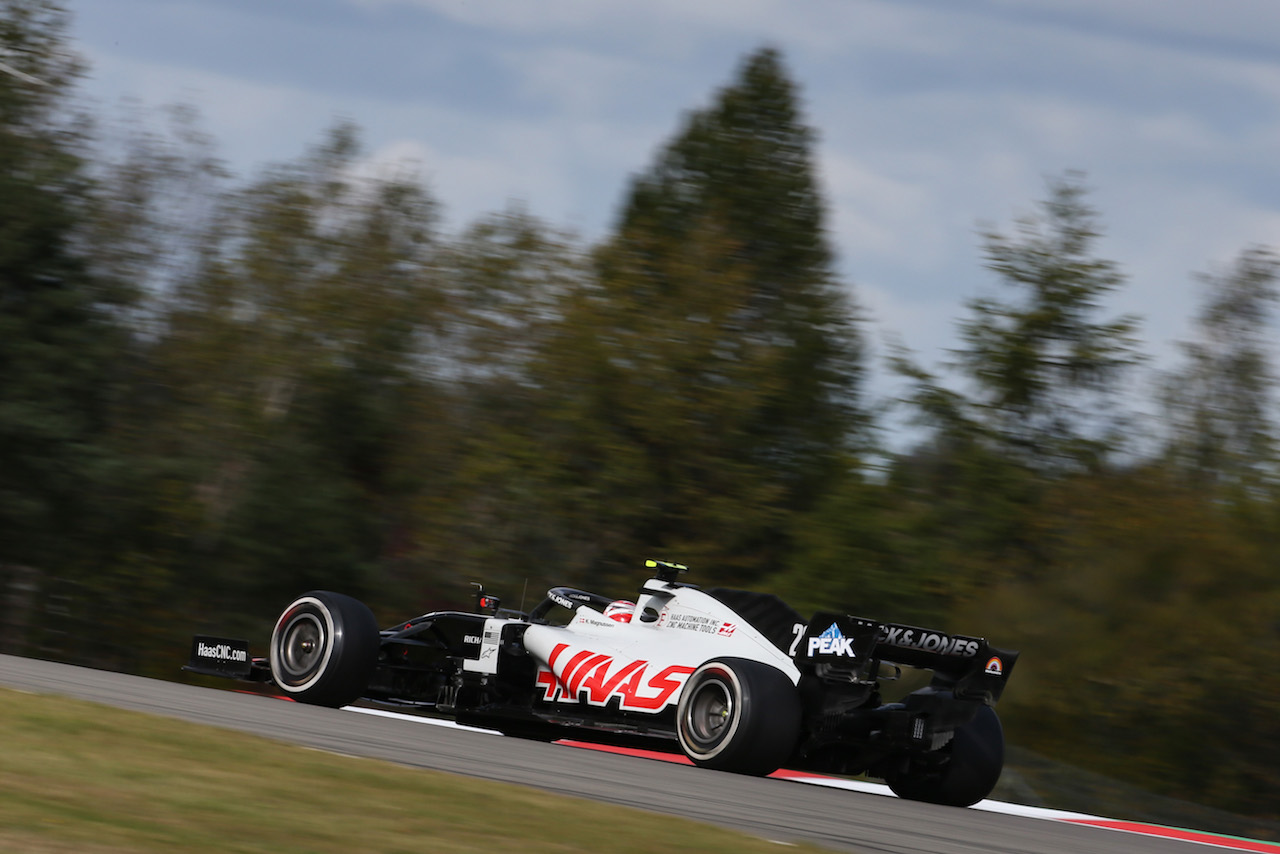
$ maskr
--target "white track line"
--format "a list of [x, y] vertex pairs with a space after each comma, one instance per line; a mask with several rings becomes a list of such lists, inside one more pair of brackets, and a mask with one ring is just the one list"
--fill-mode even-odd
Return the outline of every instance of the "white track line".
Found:
[[[1110, 822], [1115, 820], [1087, 814], [1004, 802], [986, 799], [970, 807], [977, 810], [1043, 820], [1081, 822], [1081, 826], [1092, 826], [1098, 829], [1127, 832], [1152, 838], [1162, 838], [1159, 833], [1145, 832], [1140, 829], [1110, 827], [1091, 824], [1088, 822]], [[847, 790], [888, 797], [896, 797], [886, 785], [831, 777], [798, 775], [774, 777], [787, 781]], [[449, 720], [377, 709], [348, 706], [344, 710], [371, 715], [492, 735], [503, 736], [501, 732], [491, 729], [462, 725]], [[1218, 839], [1178, 839], [1182, 841], [1207, 846], [1251, 851], [1270, 850], [1271, 843], [1260, 840], [1235, 840], [1215, 834], [1198, 834]], [[1261, 849], [1257, 846], [1232, 844], [1236, 841], [1260, 843], [1269, 848]]]
[[[1056, 820], [1069, 819], [1086, 819], [1101, 820], [1102, 817], [1059, 810], [1008, 803], [987, 799], [976, 804], [972, 808], [985, 811], [1036, 818]], [[347, 706], [343, 710], [369, 715], [499, 736], [504, 735], [496, 730], [459, 724], [451, 720], [365, 707]], [[887, 785], [832, 777], [811, 776], [780, 777], [788, 781], [896, 798]]]
[[345, 706], [343, 710], [369, 715], [408, 721], [425, 724], [499, 736], [504, 734], [496, 730], [459, 724], [454, 721], [434, 718], [385, 710], [351, 706]]

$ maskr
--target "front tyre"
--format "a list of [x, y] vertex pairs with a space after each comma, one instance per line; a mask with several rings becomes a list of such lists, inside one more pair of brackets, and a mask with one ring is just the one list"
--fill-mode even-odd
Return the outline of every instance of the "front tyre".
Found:
[[379, 629], [372, 612], [360, 601], [344, 595], [327, 591], [313, 591], [299, 597], [286, 608], [277, 621], [270, 643], [270, 666], [275, 683], [286, 693], [299, 701], [317, 705], [341, 707], [363, 696], [375, 665], [380, 644]]
[[1002, 727], [994, 709], [982, 705], [973, 719], [955, 731], [953, 739], [943, 750], [947, 753], [943, 764], [930, 766], [916, 765], [886, 781], [893, 792], [901, 798], [960, 807], [971, 806], [988, 796], [998, 781], [1003, 767], [1004, 741]]
[[677, 710], [677, 728], [680, 745], [687, 757], [699, 766], [738, 773], [762, 776], [773, 772], [791, 757], [799, 736], [802, 714], [799, 696], [789, 677], [776, 668], [749, 659], [721, 658], [706, 662], [691, 674], [682, 691]]

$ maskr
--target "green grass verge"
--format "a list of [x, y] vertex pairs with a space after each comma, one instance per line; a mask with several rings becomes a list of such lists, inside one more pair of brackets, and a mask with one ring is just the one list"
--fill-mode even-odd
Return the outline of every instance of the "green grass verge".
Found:
[[[778, 854], [779, 846], [769, 841], [690, 821], [550, 794], [533, 789], [320, 752], [247, 735], [83, 702], [0, 689], [0, 851], [52, 854], [251, 852], [379, 852], [383, 854], [519, 851], [525, 854], [612, 851], [621, 852], [686, 851]], [[819, 848], [802, 845], [784, 850], [817, 852]]]

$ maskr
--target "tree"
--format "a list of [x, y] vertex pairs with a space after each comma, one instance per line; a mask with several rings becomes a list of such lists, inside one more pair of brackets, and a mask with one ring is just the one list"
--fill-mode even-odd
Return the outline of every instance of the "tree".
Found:
[[1197, 338], [1182, 345], [1187, 365], [1167, 379], [1163, 400], [1170, 429], [1170, 451], [1175, 464], [1194, 484], [1203, 487], [1258, 486], [1277, 477], [1276, 436], [1272, 415], [1274, 378], [1269, 360], [1271, 306], [1278, 298], [1276, 285], [1280, 259], [1267, 248], [1255, 247], [1242, 252], [1229, 272], [1199, 277], [1204, 289], [1204, 302], [1196, 320]]
[[1102, 299], [1124, 282], [1114, 262], [1091, 256], [1093, 244], [1100, 235], [1095, 213], [1084, 201], [1085, 188], [1079, 175], [1070, 174], [1049, 183], [1049, 195], [1038, 214], [1019, 218], [1017, 238], [990, 229], [983, 235], [987, 267], [1016, 293], [1010, 302], [984, 296], [967, 301], [968, 316], [958, 324], [963, 344], [955, 353], [955, 364], [966, 384], [962, 390], [948, 388], [900, 349], [892, 357], [893, 369], [913, 385], [907, 400], [917, 421], [936, 429], [935, 440], [948, 447], [972, 448], [976, 444], [1044, 475], [1093, 468], [1118, 448], [1122, 418], [1115, 409], [1125, 372], [1139, 361], [1134, 336], [1136, 318], [1099, 319]]
[[[200, 256], [215, 228], [214, 218], [224, 209], [230, 175], [218, 155], [215, 141], [202, 127], [199, 112], [189, 104], [174, 104], [153, 112], [130, 102], [118, 120], [96, 121], [92, 160], [88, 165], [93, 177], [94, 210], [88, 224], [89, 263], [94, 276], [135, 294], [138, 299], [128, 320], [147, 342], [154, 341], [160, 330], [156, 328], [170, 299], [199, 268]], [[154, 126], [157, 119], [162, 123], [158, 131]]]
[[175, 292], [157, 349], [173, 399], [167, 439], [190, 469], [200, 518], [195, 523], [193, 573], [201, 566], [220, 579], [219, 594], [235, 594], [258, 603], [264, 594], [283, 597], [310, 586], [333, 586], [361, 593], [405, 524], [397, 498], [412, 493], [415, 476], [401, 465], [412, 430], [409, 416], [426, 390], [420, 355], [435, 321], [436, 290], [431, 272], [435, 205], [418, 183], [402, 175], [361, 179], [353, 166], [360, 151], [354, 127], [341, 125], [300, 161], [268, 169], [259, 180], [229, 198], [201, 252], [201, 268]]
[[1093, 243], [1100, 237], [1095, 212], [1084, 202], [1085, 189], [1078, 174], [1050, 182], [1048, 199], [1042, 203], [1040, 215], [1020, 219], [1016, 239], [991, 230], [984, 236], [988, 268], [1018, 293], [1012, 303], [981, 297], [968, 302], [970, 317], [959, 326], [964, 346], [957, 354], [959, 364], [975, 390], [977, 417], [1004, 450], [1033, 467], [1052, 469], [1093, 467], [1118, 447], [1114, 407], [1125, 371], [1136, 363], [1133, 316], [1100, 320], [1101, 300], [1124, 282], [1114, 262], [1092, 256]]
[[765, 48], [746, 58], [735, 82], [718, 93], [711, 107], [692, 113], [652, 167], [635, 179], [610, 252], [603, 253], [602, 278], [608, 279], [612, 258], [680, 253], [688, 238], [714, 221], [733, 244], [725, 248], [747, 278], [748, 294], [722, 333], [726, 340], [743, 335], [779, 347], [777, 370], [783, 380], [755, 427], [782, 475], [791, 479], [795, 497], [805, 504], [833, 472], [831, 454], [842, 453], [866, 425], [859, 399], [863, 371], [861, 341], [847, 287], [838, 282], [826, 227], [826, 207], [814, 172], [815, 131], [802, 123], [798, 95], [776, 50]]
[[800, 122], [796, 94], [775, 51], [765, 49], [748, 58], [734, 83], [720, 92], [710, 107], [692, 114], [653, 165], [634, 181], [615, 233], [597, 252], [597, 282], [572, 296], [562, 331], [538, 366], [550, 393], [549, 428], [564, 493], [575, 497], [568, 514], [601, 536], [588, 562], [592, 572], [620, 572], [646, 553], [706, 564], [741, 582], [781, 567], [788, 549], [792, 515], [809, 507], [847, 466], [863, 424], [857, 396], [862, 375], [860, 341], [846, 293], [834, 275], [811, 153], [813, 133]]
[[[1057, 571], [1032, 578], [1007, 578], [988, 586], [984, 596], [956, 610], [957, 626], [984, 622], [1000, 628], [1000, 636], [1023, 651], [1020, 668], [1001, 704], [1001, 715], [1015, 744], [1182, 800], [1275, 819], [1279, 760], [1271, 723], [1280, 709], [1276, 684], [1280, 653], [1275, 621], [1280, 595], [1273, 525], [1269, 536], [1257, 537], [1248, 520], [1157, 464], [1063, 480], [1051, 486], [1031, 522]], [[1216, 726], [1223, 709], [1230, 709], [1232, 727]], [[1246, 821], [1220, 827], [1223, 832], [1241, 833]]]
[[903, 525], [917, 533], [906, 546], [913, 554], [910, 576], [956, 600], [1004, 575], [1021, 577], [1045, 573], [1053, 559], [1040, 509], [1045, 491], [1055, 481], [1100, 471], [1121, 444], [1123, 417], [1116, 409], [1126, 370], [1136, 363], [1133, 318], [1101, 319], [1102, 299], [1123, 282], [1114, 262], [1093, 256], [1093, 244], [1101, 234], [1079, 177], [1071, 174], [1049, 183], [1049, 195], [1037, 215], [1020, 218], [1013, 238], [991, 228], [983, 235], [988, 267], [1015, 296], [1007, 302], [988, 297], [969, 300], [954, 364], [964, 383], [952, 389], [900, 351], [894, 355], [894, 368], [912, 383], [908, 402], [915, 418], [933, 431], [917, 449], [894, 460], [889, 483], [903, 508], [915, 508]]
[[438, 266], [447, 300], [447, 322], [442, 334], [440, 357], [448, 362], [446, 370], [460, 377], [472, 390], [480, 393], [496, 383], [506, 394], [512, 391], [508, 384], [530, 386], [532, 363], [550, 331], [562, 320], [566, 296], [581, 288], [587, 274], [585, 260], [573, 234], [557, 231], [530, 214], [522, 205], [512, 204], [505, 211], [480, 217], [438, 253]]
[[516, 204], [502, 212], [483, 216], [441, 247], [435, 262], [443, 298], [438, 335], [426, 355], [439, 377], [440, 401], [415, 422], [417, 452], [432, 457], [417, 463], [435, 473], [413, 497], [413, 538], [422, 572], [417, 588], [433, 587], [431, 595], [460, 603], [470, 599], [469, 580], [481, 580], [516, 606], [522, 589], [537, 595], [550, 584], [565, 582], [584, 530], [575, 531], [561, 514], [554, 460], [549, 454], [542, 408], [550, 383], [538, 367], [563, 325], [568, 296], [581, 290], [588, 277], [587, 258], [573, 235], [548, 226]]
[[83, 236], [90, 200], [81, 133], [65, 110], [65, 101], [81, 68], [64, 46], [67, 16], [57, 5], [39, 0], [7, 0], [0, 9], [0, 45], [4, 47], [5, 73], [0, 73], [0, 378], [0, 563], [22, 563], [38, 567], [66, 569], [95, 523], [109, 470], [104, 444], [115, 386], [114, 375], [127, 339], [116, 315], [125, 298], [89, 273], [83, 253]]

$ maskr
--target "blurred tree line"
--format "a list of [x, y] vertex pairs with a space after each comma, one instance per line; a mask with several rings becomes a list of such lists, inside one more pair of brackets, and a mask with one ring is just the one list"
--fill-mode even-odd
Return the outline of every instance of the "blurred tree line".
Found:
[[[1158, 376], [1142, 364], [1139, 318], [1111, 315], [1107, 301], [1125, 282], [1117, 264], [1095, 255], [1102, 229], [1081, 175], [1054, 177], [1035, 213], [982, 236], [987, 266], [1000, 290], [966, 304], [953, 364], [930, 368], [899, 347], [889, 363], [908, 391], [899, 402], [866, 399], [866, 324], [836, 271], [813, 154], [815, 140], [778, 52], [755, 52], [705, 107], [691, 112], [627, 190], [610, 234], [592, 246], [512, 205], [451, 235], [441, 230], [439, 203], [407, 166], [369, 170], [355, 127], [339, 124], [304, 155], [242, 181], [227, 173], [193, 110], [175, 107], [159, 129], [143, 109], [114, 125], [91, 116], [74, 98], [81, 67], [66, 42], [66, 13], [49, 0], [4, 0], [0, 29], [0, 639], [2, 650], [172, 677], [193, 631], [264, 635], [282, 603], [307, 588], [336, 588], [366, 599], [384, 619], [469, 602], [469, 581], [482, 580], [511, 606], [531, 605], [552, 582], [624, 593], [640, 579], [646, 556], [693, 564], [698, 582], [770, 589], [802, 608], [835, 607], [883, 619], [925, 621], [1025, 650], [1002, 712], [1014, 742], [1172, 795], [1259, 816], [1279, 817], [1280, 755], [1280, 490], [1270, 353], [1278, 258], [1264, 247], [1245, 247], [1232, 267], [1201, 277], [1202, 305], [1179, 366]], [[915, 443], [902, 451], [883, 441], [888, 403], [915, 422]]]

